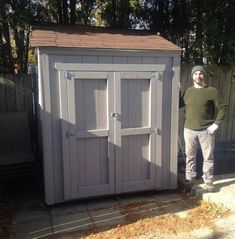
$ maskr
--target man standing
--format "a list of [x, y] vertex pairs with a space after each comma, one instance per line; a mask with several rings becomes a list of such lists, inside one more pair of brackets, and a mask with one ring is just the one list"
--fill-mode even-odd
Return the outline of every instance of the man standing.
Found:
[[206, 189], [211, 193], [214, 189], [213, 180], [214, 162], [214, 158], [213, 154], [215, 142], [215, 132], [224, 119], [226, 114], [226, 106], [222, 100], [218, 95], [216, 88], [208, 86], [205, 82], [205, 70], [203, 66], [196, 66], [192, 68], [191, 75], [193, 79], [193, 86], [187, 89], [183, 97], [183, 100], [180, 106], [185, 106], [185, 118], [184, 133], [186, 157], [186, 170], [185, 174], [186, 180], [186, 184], [191, 185], [194, 183], [197, 174], [196, 171], [196, 156], [198, 147], [200, 144], [203, 156], [203, 176], [202, 176]]

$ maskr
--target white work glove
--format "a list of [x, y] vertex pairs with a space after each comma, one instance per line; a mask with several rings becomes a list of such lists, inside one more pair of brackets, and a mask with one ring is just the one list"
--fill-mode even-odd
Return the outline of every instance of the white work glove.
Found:
[[212, 134], [218, 129], [218, 125], [214, 123], [212, 125], [207, 128], [207, 130], [208, 134]]
[[180, 82], [178, 84], [179, 90], [181, 90], [182, 86]]

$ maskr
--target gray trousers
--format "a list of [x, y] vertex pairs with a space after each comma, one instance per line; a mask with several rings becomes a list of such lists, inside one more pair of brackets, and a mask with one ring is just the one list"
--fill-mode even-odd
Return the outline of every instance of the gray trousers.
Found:
[[185, 175], [187, 180], [191, 180], [189, 179], [194, 178], [197, 176], [196, 167], [196, 157], [198, 146], [200, 145], [202, 151], [203, 157], [203, 176], [202, 176], [204, 183], [209, 183], [213, 182], [214, 162], [214, 156], [213, 156], [215, 141], [215, 137], [214, 133], [213, 135], [208, 134], [206, 130], [200, 131], [196, 131], [185, 128], [184, 131], [185, 146], [186, 160], [186, 170]]

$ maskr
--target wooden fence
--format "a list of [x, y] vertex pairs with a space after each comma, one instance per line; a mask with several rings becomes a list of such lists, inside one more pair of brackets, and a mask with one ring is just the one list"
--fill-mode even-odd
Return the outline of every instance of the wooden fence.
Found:
[[19, 112], [26, 111], [28, 114], [29, 124], [31, 136], [33, 140], [36, 138], [36, 120], [35, 103], [34, 105], [35, 100], [36, 82], [36, 77], [22, 74], [15, 75], [11, 74], [0, 74], [0, 114], [15, 112]]
[[[225, 120], [220, 128], [216, 134], [216, 141], [218, 142], [227, 141], [225, 142], [235, 141], [235, 67], [229, 70], [218, 67], [216, 68], [211, 68], [207, 69], [206, 81], [208, 85], [213, 86], [217, 88], [219, 93], [224, 100], [227, 106], [227, 116]], [[181, 79], [182, 91], [186, 90], [188, 87], [192, 86], [192, 82], [191, 73], [192, 65], [181, 65]], [[184, 109], [180, 109], [179, 120], [179, 134], [182, 141], [183, 139], [183, 131], [184, 113]]]
[[[11, 112], [26, 111], [28, 112], [30, 128], [32, 133], [34, 134], [34, 131], [36, 119], [36, 115], [34, 111], [34, 102], [36, 90], [36, 77], [31, 77], [28, 75], [6, 75], [8, 74], [2, 75], [0, 73], [0, 114], [6, 112]], [[227, 70], [220, 68], [208, 69], [206, 80], [209, 85], [216, 87], [227, 105], [227, 116], [222, 126], [216, 135], [216, 142], [228, 141], [235, 141], [235, 67], [231, 68], [233, 69]], [[192, 65], [183, 65], [181, 67], [181, 79], [182, 91], [183, 91], [192, 85], [191, 72]], [[179, 135], [183, 143], [183, 133], [184, 111], [183, 109], [180, 109], [179, 131]]]
[[2, 75], [1, 73], [0, 78], [0, 113], [25, 111], [29, 112], [29, 114], [32, 114], [33, 107], [32, 88], [32, 83], [31, 79], [28, 75], [24, 75], [20, 74], [18, 75], [6, 74]]
[[35, 75], [30, 76], [21, 74], [17, 75], [4, 74], [0, 74], [0, 152], [0, 181], [10, 179], [8, 178], [23, 177], [29, 175], [31, 176], [40, 171], [40, 165], [37, 159], [37, 124], [35, 108], [35, 93], [36, 79]]

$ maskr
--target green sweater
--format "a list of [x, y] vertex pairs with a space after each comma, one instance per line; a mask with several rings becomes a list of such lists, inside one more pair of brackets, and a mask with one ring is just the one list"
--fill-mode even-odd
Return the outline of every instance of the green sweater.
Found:
[[223, 101], [218, 95], [216, 88], [207, 86], [203, 88], [196, 88], [193, 86], [187, 89], [183, 98], [185, 107], [186, 107], [185, 112], [185, 125], [184, 127], [189, 129], [196, 130], [205, 130], [209, 126], [216, 122], [217, 125], [221, 124], [225, 117], [226, 113], [226, 106]]

